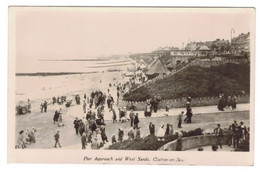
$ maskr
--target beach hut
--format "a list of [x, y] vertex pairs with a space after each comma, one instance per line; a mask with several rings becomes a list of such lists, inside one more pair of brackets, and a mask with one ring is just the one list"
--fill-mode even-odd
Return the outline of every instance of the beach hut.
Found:
[[148, 77], [148, 79], [151, 79], [158, 76], [158, 75], [162, 75], [166, 74], [166, 75], [170, 73], [170, 71], [162, 64], [160, 60], [157, 60], [150, 68], [146, 73], [146, 74]]

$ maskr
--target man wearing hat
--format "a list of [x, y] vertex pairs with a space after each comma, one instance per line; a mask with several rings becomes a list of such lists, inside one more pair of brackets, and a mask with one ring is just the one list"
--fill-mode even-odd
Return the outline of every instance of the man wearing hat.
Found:
[[131, 111], [129, 115], [130, 119], [130, 126], [132, 127], [134, 123], [135, 114], [134, 113], [132, 108]]
[[119, 127], [118, 132], [118, 141], [121, 142], [123, 141], [124, 132], [121, 127], [120, 129]]
[[223, 134], [223, 130], [220, 126], [220, 124], [217, 124], [217, 127], [214, 131], [216, 138], [216, 145], [218, 146], [219, 145], [222, 150], [222, 145], [221, 141], [222, 143]]
[[54, 135], [55, 141], [55, 146], [53, 147], [57, 148], [57, 144], [58, 144], [60, 148], [61, 146], [59, 142], [60, 134], [59, 136], [59, 131], [56, 131], [58, 132]]

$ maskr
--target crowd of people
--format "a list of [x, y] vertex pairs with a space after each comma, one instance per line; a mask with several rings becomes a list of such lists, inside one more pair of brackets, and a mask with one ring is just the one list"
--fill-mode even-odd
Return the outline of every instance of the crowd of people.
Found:
[[[249, 126], [248, 129], [241, 120], [240, 124], [239, 125], [236, 120], [227, 128], [223, 129], [220, 124], [217, 124], [217, 126], [214, 130], [214, 134], [216, 137], [216, 143], [211, 146], [212, 150], [212, 151], [216, 151], [220, 148], [221, 150], [224, 142], [224, 136], [225, 134], [228, 138], [227, 143], [228, 141], [228, 146], [233, 147], [234, 149], [238, 148], [238, 145], [244, 141], [247, 140], [249, 140], [250, 134], [250, 130]], [[203, 151], [203, 148], [201, 147], [197, 149], [199, 150], [197, 151]]]
[[220, 94], [219, 99], [218, 105], [218, 109], [221, 111], [224, 111], [224, 108], [227, 107], [232, 110], [236, 109], [237, 99], [235, 95], [231, 96], [223, 95], [225, 94]]
[[111, 111], [115, 111], [113, 106], [114, 102], [114, 100], [110, 93], [107, 97], [105, 93], [104, 93], [98, 90], [99, 91], [93, 91], [90, 95], [89, 108], [86, 109], [87, 105], [86, 101], [87, 97], [85, 96], [84, 95], [83, 107], [83, 111], [85, 115], [81, 120], [77, 117], [76, 117], [73, 123], [76, 135], [80, 135], [81, 139], [82, 149], [86, 149], [86, 145], [90, 144], [92, 149], [97, 149], [101, 148], [104, 144], [108, 142], [108, 138], [107, 137], [105, 128], [104, 111], [106, 104], [107, 108]]
[[90, 144], [92, 149], [98, 149], [108, 142], [108, 139], [106, 134], [105, 125], [103, 118], [97, 117], [96, 118], [96, 114], [93, 112], [92, 114], [91, 110], [89, 110], [85, 118], [84, 116], [83, 119], [79, 119], [76, 117], [73, 123], [76, 135], [80, 135], [81, 139], [82, 149], [86, 149], [86, 145], [89, 144]]
[[[76, 117], [72, 125], [75, 130], [75, 134], [79, 136], [81, 141], [82, 149], [86, 149], [86, 145], [90, 145], [92, 149], [99, 149], [105, 145], [109, 140], [106, 133], [106, 124], [104, 118], [106, 106], [108, 111], [112, 113], [112, 119], [113, 123], [129, 123], [131, 129], [125, 130], [121, 128], [118, 128], [117, 134], [113, 134], [111, 141], [112, 144], [123, 141], [126, 137], [130, 140], [138, 139], [141, 138], [141, 128], [139, 125], [140, 121], [139, 118], [139, 114], [134, 111], [134, 109], [127, 111], [126, 107], [118, 107], [118, 115], [116, 108], [119, 103], [120, 96], [125, 90], [128, 85], [119, 83], [118, 85], [114, 85], [116, 88], [116, 92], [117, 100], [111, 95], [110, 90], [113, 84], [109, 84], [107, 94], [99, 90], [92, 91], [88, 97], [84, 94], [82, 108], [84, 115], [82, 118]], [[229, 127], [228, 131], [230, 135], [229, 144], [236, 148], [240, 142], [248, 137], [249, 129], [246, 128], [242, 121], [239, 126], [236, 121]], [[150, 135], [156, 135], [159, 141], [164, 141], [165, 136], [170, 135], [174, 133], [174, 126], [168, 123], [161, 125], [156, 132], [155, 123], [154, 125], [151, 121], [147, 127], [149, 128]], [[144, 112], [144, 117], [151, 117], [152, 113], [156, 113], [161, 108], [160, 105], [161, 97], [157, 95], [147, 100]], [[191, 97], [187, 97], [186, 108], [186, 118], [183, 120], [185, 112], [183, 110], [177, 117], [176, 128], [182, 128], [182, 123], [185, 122], [188, 124], [192, 123], [192, 118], [193, 114], [191, 104]], [[20, 131], [18, 139], [18, 145], [22, 148], [26, 148], [26, 144], [36, 143], [34, 133], [37, 131], [33, 128], [30, 130]], [[221, 95], [220, 97], [218, 106], [219, 110], [223, 110], [227, 106], [232, 109], [236, 108], [236, 96], [229, 96]], [[53, 123], [59, 127], [65, 126], [62, 113], [62, 107], [56, 110], [53, 117]], [[217, 138], [216, 145], [222, 147], [222, 140], [224, 131], [219, 124], [214, 131]], [[63, 105], [66, 101], [66, 96], [60, 97], [52, 97], [52, 104]], [[57, 131], [54, 136], [55, 143], [54, 148], [61, 147], [59, 140], [61, 132]], [[47, 112], [48, 102], [44, 101], [41, 105], [40, 112]], [[80, 96], [76, 94], [75, 99], [77, 105], [80, 105]], [[167, 114], [170, 108], [169, 104], [166, 104], [165, 111]]]
[[[156, 113], [157, 113], [158, 109], [160, 108], [159, 104], [161, 100], [161, 99], [160, 95], [156, 95], [158, 96], [154, 96], [146, 101], [147, 103], [145, 109], [144, 116], [147, 117], [151, 117], [153, 112]], [[168, 112], [169, 108], [170, 107], [166, 106], [166, 112]]]
[[250, 128], [245, 126], [243, 121], [241, 121], [239, 125], [237, 122], [238, 121], [234, 121], [230, 126], [229, 124], [229, 127], [227, 131], [227, 133], [228, 133], [230, 137], [229, 138], [229, 146], [233, 146], [233, 148], [237, 148], [238, 144], [247, 139], [249, 139], [250, 132]]
[[36, 130], [35, 127], [30, 128], [32, 129], [29, 128], [28, 127], [24, 133], [24, 130], [21, 130], [19, 133], [18, 139], [17, 141], [16, 148], [20, 148], [23, 149], [27, 147], [26, 145], [30, 145], [31, 144], [36, 143], [35, 134]]
[[62, 105], [66, 102], [66, 96], [59, 96], [55, 97], [55, 95], [52, 99], [52, 104], [55, 105], [55, 104]]

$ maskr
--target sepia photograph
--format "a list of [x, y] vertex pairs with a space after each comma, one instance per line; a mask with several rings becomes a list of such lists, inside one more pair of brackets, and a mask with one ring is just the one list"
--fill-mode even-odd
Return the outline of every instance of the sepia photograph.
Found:
[[[29, 7], [9, 6], [9, 23], [8, 124], [8, 162], [30, 163], [77, 163], [160, 164], [233, 165], [252, 165], [254, 148], [254, 64], [255, 8], [188, 8], [156, 7]], [[63, 157], [70, 152], [72, 157]], [[42, 155], [36, 158], [35, 154]]]

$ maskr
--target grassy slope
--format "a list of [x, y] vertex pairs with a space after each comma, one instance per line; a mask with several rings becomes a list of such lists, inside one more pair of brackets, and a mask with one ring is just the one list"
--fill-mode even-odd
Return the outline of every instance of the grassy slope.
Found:
[[183, 71], [180, 72], [173, 76], [171, 76], [162, 80], [159, 80], [152, 84], [145, 86], [139, 88], [128, 94], [123, 95], [125, 100], [139, 101], [143, 101], [152, 96], [159, 93], [163, 99], [171, 99], [184, 97], [188, 95], [194, 97], [217, 96], [221, 93], [228, 95], [236, 94], [241, 94], [242, 90], [249, 94], [250, 82], [250, 67], [249, 63], [244, 63], [242, 64], [226, 64], [215, 67], [205, 68], [197, 66], [192, 66]]

